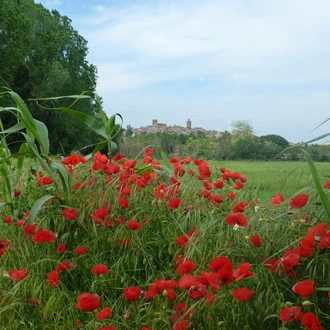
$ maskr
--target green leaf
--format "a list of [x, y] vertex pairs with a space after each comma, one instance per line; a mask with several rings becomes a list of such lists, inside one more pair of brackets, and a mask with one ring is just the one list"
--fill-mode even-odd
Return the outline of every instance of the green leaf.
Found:
[[[43, 122], [37, 120], [33, 120], [35, 121], [36, 128], [39, 134], [36, 137], [36, 138], [40, 145], [41, 151], [43, 155], [48, 156], [50, 144], [48, 136], [48, 130], [46, 126]], [[42, 143], [39, 142], [42, 141]]]
[[9, 133], [13, 133], [17, 132], [22, 129], [26, 128], [25, 124], [22, 122], [20, 122], [15, 125], [5, 130], [1, 131], [1, 133], [5, 134]]
[[10, 180], [8, 174], [8, 169], [6, 164], [2, 164], [1, 168], [0, 166], [0, 171], [3, 181], [5, 185], [7, 197], [12, 203], [12, 188]]
[[314, 289], [317, 291], [330, 291], [330, 287], [318, 287]]
[[80, 120], [81, 121], [96, 133], [107, 139], [108, 139], [108, 137], [105, 131], [105, 128], [93, 117], [83, 112], [63, 107], [55, 108], [49, 108], [42, 106], [39, 105], [42, 109], [47, 110], [58, 110], [66, 113]]
[[25, 156], [28, 150], [28, 146], [27, 143], [22, 143], [19, 150], [17, 161], [17, 168], [19, 172], [23, 167], [23, 165], [25, 158]]
[[314, 183], [321, 201], [323, 207], [329, 219], [330, 217], [330, 200], [328, 196], [323, 188], [321, 183], [319, 177], [317, 170], [313, 161], [310, 155], [306, 150], [302, 149], [300, 149], [303, 153], [308, 164], [313, 178]]
[[46, 195], [37, 200], [34, 204], [26, 221], [26, 223], [31, 225], [32, 224], [34, 223], [34, 220], [37, 214], [40, 210], [43, 204], [50, 199], [54, 198], [54, 196], [50, 195]]
[[112, 115], [108, 120], [106, 124], [106, 133], [110, 138], [110, 136], [114, 130], [115, 126], [115, 119], [116, 115]]

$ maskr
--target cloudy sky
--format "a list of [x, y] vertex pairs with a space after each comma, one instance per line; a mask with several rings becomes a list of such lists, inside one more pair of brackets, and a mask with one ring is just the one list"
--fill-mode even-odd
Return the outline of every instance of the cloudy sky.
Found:
[[188, 118], [192, 120], [192, 126], [221, 131], [232, 131], [231, 123], [236, 120], [249, 120], [258, 136], [269, 134], [279, 134], [291, 142], [307, 141], [330, 131], [330, 122], [311, 133], [309, 132], [330, 116], [330, 0], [322, 0], [164, 0], [35, 0], [49, 9], [55, 9], [72, 19], [72, 25], [88, 42], [89, 50], [88, 61], [98, 67], [98, 82], [97, 91], [103, 99], [105, 111], [110, 115], [119, 111], [124, 118], [124, 126], [129, 124], [134, 127], [150, 125], [153, 118], [165, 124], [185, 126]]

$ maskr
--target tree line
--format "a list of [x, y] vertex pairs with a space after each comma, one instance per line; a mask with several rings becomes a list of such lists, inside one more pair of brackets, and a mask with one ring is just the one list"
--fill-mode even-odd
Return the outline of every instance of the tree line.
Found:
[[[163, 149], [166, 154], [183, 156], [189, 155], [195, 158], [201, 158], [221, 160], [286, 160], [297, 161], [303, 159], [303, 153], [297, 148], [290, 148], [290, 144], [284, 137], [275, 134], [271, 134], [260, 136], [256, 136], [253, 128], [249, 121], [233, 121], [231, 132], [225, 130], [220, 136], [214, 136], [199, 134], [178, 134], [162, 133], [142, 134], [131, 136], [131, 132], [128, 129], [118, 141], [120, 151], [127, 156], [135, 157], [138, 154], [147, 146], [158, 145]], [[308, 151], [314, 161], [330, 161], [330, 146], [302, 144], [301, 147]]]

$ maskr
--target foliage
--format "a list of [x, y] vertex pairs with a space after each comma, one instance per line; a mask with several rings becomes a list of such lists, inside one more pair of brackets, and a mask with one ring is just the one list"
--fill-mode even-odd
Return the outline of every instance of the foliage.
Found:
[[[79, 94], [82, 90], [95, 90], [97, 70], [95, 66], [87, 62], [86, 57], [88, 52], [87, 41], [74, 30], [68, 17], [62, 16], [54, 9], [51, 13], [40, 4], [35, 4], [33, 0], [18, 1], [2, 0], [0, 8], [0, 14], [2, 18], [0, 22], [0, 78], [26, 101], [30, 98], [37, 97], [42, 98], [51, 95], [62, 95]], [[42, 122], [48, 127], [51, 144], [50, 153], [55, 154], [60, 153], [65, 154], [99, 141], [97, 135], [87, 127], [81, 126], [77, 120], [60, 112], [42, 112], [34, 102], [28, 105], [33, 117]], [[83, 112], [96, 117], [97, 111], [89, 99], [80, 100], [79, 111]], [[70, 103], [65, 99], [48, 101], [48, 107], [67, 107]], [[15, 125], [15, 119], [7, 113], [1, 113], [1, 119], [6, 127]], [[19, 146], [16, 142], [18, 136], [16, 135], [9, 139], [11, 150], [17, 151]], [[0, 106], [9, 105], [10, 98], [3, 97], [0, 101]]]
[[261, 141], [266, 141], [271, 142], [276, 145], [281, 146], [283, 148], [285, 148], [289, 146], [289, 142], [284, 138], [281, 136], [273, 134], [267, 134], [269, 135], [260, 136]]

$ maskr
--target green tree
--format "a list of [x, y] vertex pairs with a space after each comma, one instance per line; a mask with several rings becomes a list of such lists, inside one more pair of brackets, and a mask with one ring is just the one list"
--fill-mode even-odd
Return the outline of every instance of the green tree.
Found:
[[254, 136], [255, 135], [254, 130], [249, 120], [235, 120], [231, 125], [233, 128], [231, 134], [232, 132], [232, 137], [234, 141], [241, 139], [249, 138]]
[[[87, 62], [86, 58], [88, 51], [87, 42], [71, 25], [71, 20], [67, 17], [54, 10], [50, 12], [40, 4], [35, 4], [33, 0], [16, 1], [10, 0], [2, 0], [0, 7], [0, 77], [26, 101], [30, 98], [78, 94], [87, 90], [95, 90], [96, 85], [97, 71], [95, 66]], [[51, 153], [68, 153], [74, 149], [79, 149], [87, 144], [96, 143], [98, 139], [95, 134], [76, 120], [63, 113], [42, 110], [33, 102], [28, 102], [29, 107], [33, 116], [47, 125], [51, 142]], [[96, 115], [94, 105], [88, 100], [80, 100], [76, 108], [90, 115]], [[50, 101], [45, 104], [50, 107], [68, 106], [73, 100]], [[12, 126], [15, 120], [7, 114], [1, 114], [1, 119], [6, 127]], [[0, 105], [8, 105], [8, 100], [0, 100]]]
[[268, 141], [280, 146], [284, 148], [288, 147], [289, 146], [289, 142], [286, 139], [279, 135], [271, 134], [267, 134], [269, 135], [260, 136], [260, 139], [263, 141]]

